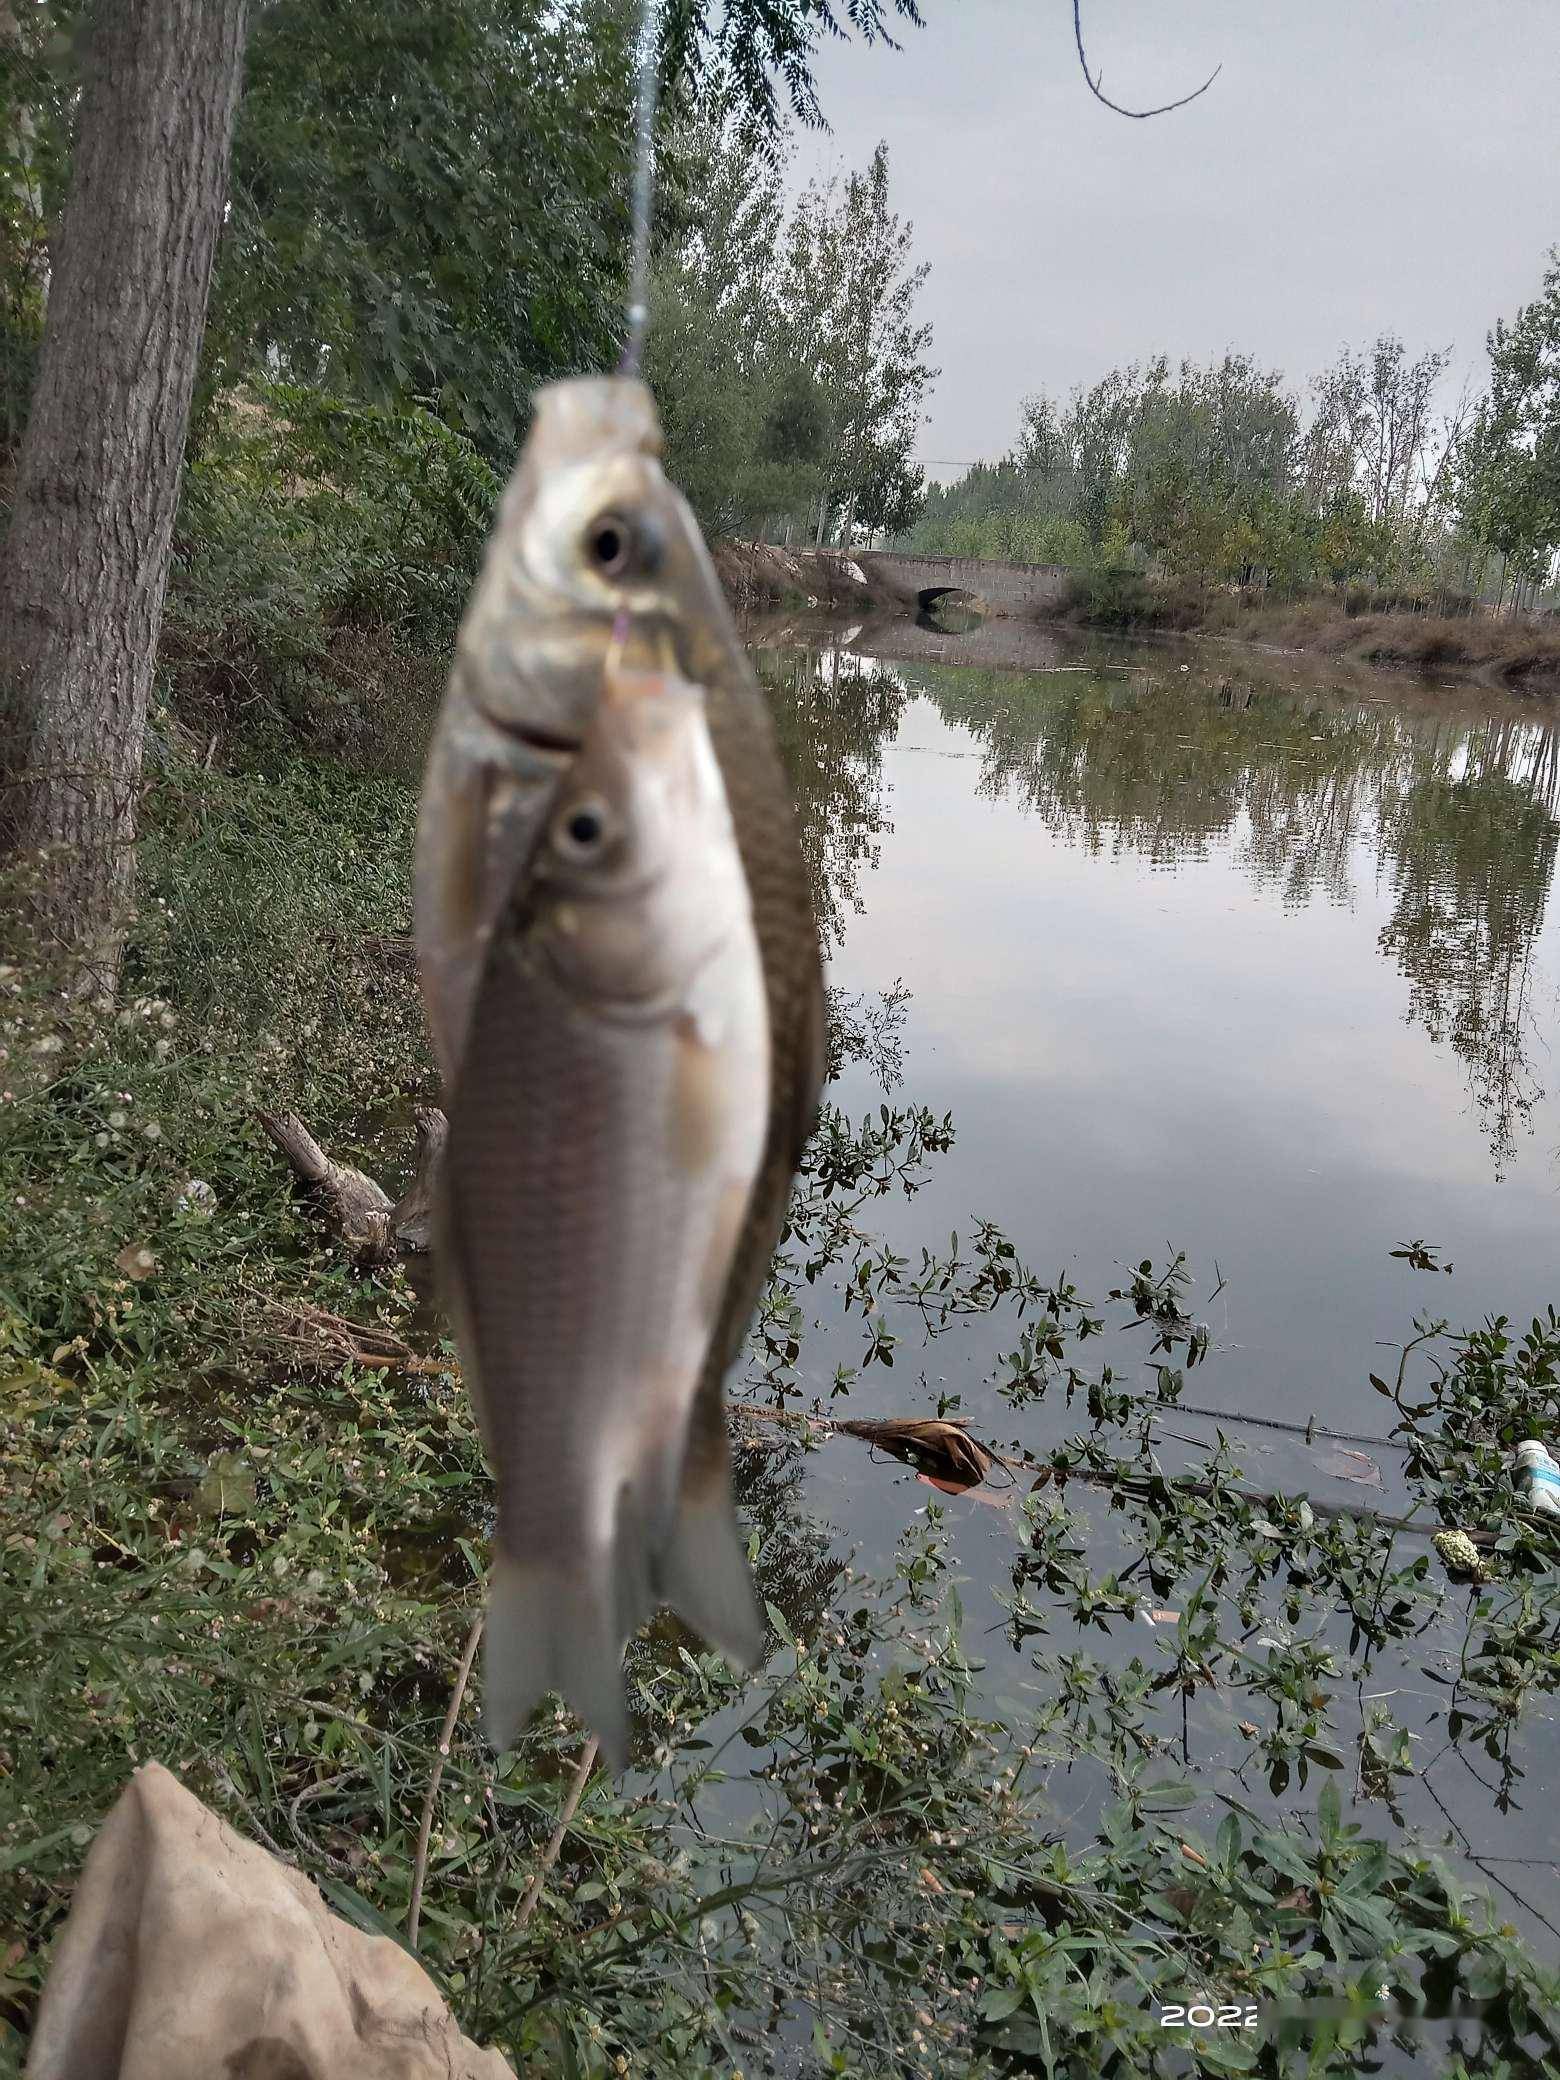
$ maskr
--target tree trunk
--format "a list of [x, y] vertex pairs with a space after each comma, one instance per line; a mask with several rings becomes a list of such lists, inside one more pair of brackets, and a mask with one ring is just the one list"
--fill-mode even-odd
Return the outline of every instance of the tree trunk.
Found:
[[74, 982], [113, 987], [130, 891], [145, 719], [160, 628], [185, 439], [225, 194], [249, 0], [98, 0], [90, 30], [71, 183], [54, 261], [41, 366], [18, 468], [14, 508], [0, 573], [0, 773], [5, 781], [3, 835], [8, 851], [33, 864], [26, 897], [40, 950], [63, 952]]

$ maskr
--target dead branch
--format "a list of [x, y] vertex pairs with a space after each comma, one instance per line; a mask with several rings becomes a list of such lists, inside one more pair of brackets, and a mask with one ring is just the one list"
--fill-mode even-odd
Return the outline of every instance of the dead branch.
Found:
[[357, 1323], [305, 1302], [285, 1303], [257, 1293], [268, 1335], [294, 1363], [315, 1363], [333, 1369], [345, 1364], [431, 1375], [450, 1371], [450, 1361], [419, 1355], [409, 1343], [380, 1325]]
[[417, 1944], [432, 1825], [438, 1791], [464, 1695], [484, 1626], [485, 1611], [479, 1609], [471, 1624], [458, 1667], [454, 1687], [441, 1732], [436, 1756], [422, 1808], [407, 1921], [407, 1945], [414, 1952]]
[[1143, 110], [1131, 110], [1111, 100], [1102, 92], [1103, 71], [1091, 74], [1084, 47], [1081, 24], [1081, 0], [1073, 0], [1073, 18], [1077, 52], [1085, 80], [1095, 98], [1114, 112], [1135, 120], [1149, 119], [1188, 105], [1207, 91], [1222, 70], [1222, 64], [1193, 92], [1170, 103]]
[[380, 1186], [360, 1171], [331, 1161], [296, 1113], [256, 1112], [260, 1123], [290, 1163], [295, 1173], [324, 1200], [330, 1219], [346, 1243], [363, 1262], [379, 1262], [390, 1256], [393, 1246], [390, 1225], [392, 1202]]
[[516, 1932], [524, 1929], [539, 1900], [546, 1876], [556, 1861], [569, 1825], [576, 1811], [598, 1752], [599, 1742], [593, 1734], [582, 1749], [558, 1820], [518, 1911], [515, 1923]]
[[256, 1117], [298, 1176], [321, 1199], [332, 1225], [357, 1258], [365, 1264], [385, 1263], [399, 1251], [420, 1253], [428, 1248], [437, 1169], [448, 1133], [447, 1117], [436, 1107], [419, 1106], [414, 1109], [417, 1147], [413, 1179], [399, 1201], [393, 1202], [376, 1182], [357, 1169], [332, 1161], [296, 1113], [258, 1110]]
[[416, 1141], [415, 1167], [411, 1184], [391, 1212], [391, 1230], [402, 1251], [422, 1253], [430, 1250], [435, 1182], [449, 1132], [448, 1118], [440, 1108], [418, 1105], [413, 1112]]

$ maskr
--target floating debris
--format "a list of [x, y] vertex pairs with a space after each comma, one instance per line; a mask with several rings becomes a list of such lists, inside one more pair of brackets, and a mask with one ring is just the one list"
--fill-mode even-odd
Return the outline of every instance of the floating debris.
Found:
[[1541, 1440], [1529, 1439], [1517, 1443], [1514, 1456], [1514, 1478], [1529, 1507], [1545, 1513], [1560, 1516], [1560, 1465]]

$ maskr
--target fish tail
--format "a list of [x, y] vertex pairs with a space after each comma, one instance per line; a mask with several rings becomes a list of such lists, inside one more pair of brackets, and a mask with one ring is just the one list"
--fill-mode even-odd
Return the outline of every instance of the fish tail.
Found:
[[760, 1662], [765, 1630], [732, 1502], [729, 1469], [723, 1447], [717, 1463], [689, 1467], [683, 1482], [676, 1518], [658, 1570], [660, 1594], [681, 1618], [743, 1670], [752, 1671]]
[[576, 1568], [550, 1561], [519, 1561], [498, 1549], [490, 1580], [484, 1663], [485, 1689], [484, 1722], [489, 1741], [499, 1750], [511, 1745], [532, 1709], [549, 1690], [561, 1694], [598, 1738], [608, 1768], [622, 1769], [628, 1754], [628, 1725], [622, 1678], [623, 1616], [608, 1565], [592, 1566], [584, 1555]]

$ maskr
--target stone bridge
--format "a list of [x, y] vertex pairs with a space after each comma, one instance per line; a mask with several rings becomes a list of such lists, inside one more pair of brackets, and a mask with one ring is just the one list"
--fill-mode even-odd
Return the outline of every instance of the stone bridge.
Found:
[[821, 591], [850, 594], [858, 572], [863, 588], [880, 601], [892, 601], [912, 613], [929, 608], [947, 594], [968, 594], [993, 617], [1044, 617], [1065, 601], [1077, 574], [1067, 566], [1021, 564], [974, 558], [916, 556], [888, 550], [850, 553], [834, 550], [789, 553], [804, 570], [811, 568], [825, 581]]

